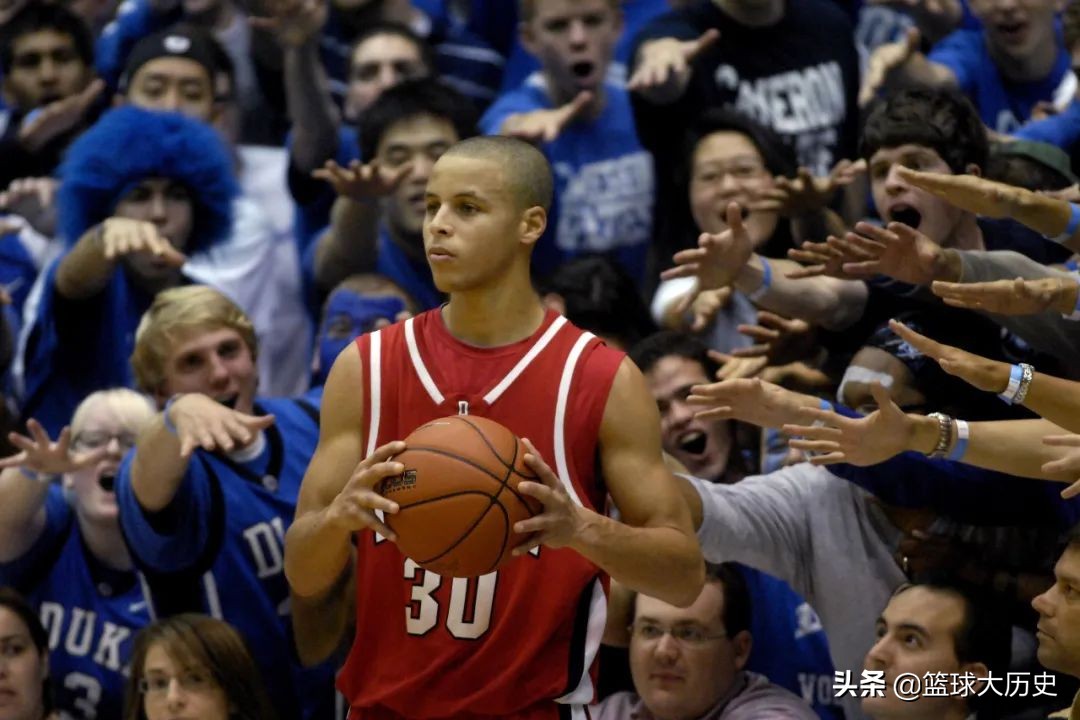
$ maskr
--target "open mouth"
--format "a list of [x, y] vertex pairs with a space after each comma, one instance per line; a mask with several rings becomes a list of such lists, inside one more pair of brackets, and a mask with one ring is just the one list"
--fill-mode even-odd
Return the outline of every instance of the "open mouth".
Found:
[[999, 35], [1008, 42], [1017, 42], [1023, 39], [1026, 24], [1022, 22], [1011, 22], [1007, 23], [1001, 23], [996, 26]]
[[594, 68], [594, 63], [587, 61], [581, 61], [572, 64], [570, 68], [575, 77], [579, 79], [586, 79], [592, 75]]
[[916, 209], [907, 205], [896, 205], [891, 209], [889, 213], [891, 221], [903, 223], [914, 229], [918, 229], [921, 219], [921, 213]]
[[115, 487], [115, 475], [111, 474], [103, 474], [98, 480], [99, 487], [106, 492], [113, 492]]
[[693, 456], [699, 456], [705, 452], [707, 441], [706, 435], [700, 431], [695, 430], [682, 434], [678, 440], [678, 446], [680, 451]]
[[235, 409], [239, 397], [238, 393], [233, 395], [216, 398], [217, 402], [231, 409]]

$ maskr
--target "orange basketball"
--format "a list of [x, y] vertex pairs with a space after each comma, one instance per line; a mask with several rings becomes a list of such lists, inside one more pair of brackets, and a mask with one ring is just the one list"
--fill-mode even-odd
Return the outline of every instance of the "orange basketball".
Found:
[[474, 577], [493, 572], [526, 537], [513, 531], [514, 524], [542, 511], [542, 503], [517, 491], [520, 480], [539, 480], [524, 462], [525, 446], [509, 428], [483, 417], [455, 415], [431, 421], [405, 437], [407, 449], [393, 459], [404, 464], [404, 474], [387, 479], [382, 485], [381, 494], [399, 504], [399, 513], [386, 515], [385, 522], [398, 536], [397, 544], [403, 553], [424, 568], [443, 576]]

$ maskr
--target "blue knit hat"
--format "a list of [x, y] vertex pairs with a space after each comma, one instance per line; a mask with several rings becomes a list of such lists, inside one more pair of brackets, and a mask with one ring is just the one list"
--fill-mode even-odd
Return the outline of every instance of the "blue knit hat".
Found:
[[193, 200], [193, 230], [185, 249], [186, 254], [214, 245], [229, 232], [232, 222], [232, 203], [239, 192], [229, 151], [218, 133], [205, 123], [180, 115], [125, 106], [108, 112], [71, 145], [59, 170], [61, 184], [58, 196], [59, 230], [66, 245], [71, 246], [89, 229], [112, 215], [118, 202], [137, 184], [146, 178], [168, 178], [186, 186]]

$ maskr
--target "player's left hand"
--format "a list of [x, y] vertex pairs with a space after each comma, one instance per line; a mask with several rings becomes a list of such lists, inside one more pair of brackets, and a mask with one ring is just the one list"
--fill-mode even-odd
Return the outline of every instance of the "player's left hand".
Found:
[[544, 507], [543, 512], [526, 520], [520, 521], [514, 525], [514, 531], [524, 535], [529, 535], [528, 539], [513, 550], [513, 556], [521, 556], [541, 545], [556, 548], [566, 547], [576, 539], [583, 524], [583, 509], [574, 503], [554, 471], [549, 467], [529, 440], [522, 439], [528, 451], [524, 457], [525, 462], [536, 474], [540, 482], [523, 481], [518, 486], [518, 491], [540, 501]]

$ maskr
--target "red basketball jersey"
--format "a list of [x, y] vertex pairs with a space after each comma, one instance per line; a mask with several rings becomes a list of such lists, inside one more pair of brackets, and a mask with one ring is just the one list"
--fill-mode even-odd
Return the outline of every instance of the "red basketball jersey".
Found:
[[[356, 637], [337, 685], [358, 716], [378, 716], [382, 711], [409, 718], [444, 718], [476, 715], [537, 717], [537, 704], [585, 704], [593, 699], [594, 662], [606, 619], [606, 575], [572, 550], [541, 547], [532, 554], [512, 560], [495, 572], [473, 579], [443, 577], [422, 569], [401, 554], [396, 545], [368, 530], [358, 534]], [[458, 341], [446, 329], [438, 309], [357, 339], [364, 366], [364, 421], [367, 453], [438, 417], [468, 413], [497, 420], [520, 437], [528, 437], [559, 477], [572, 500], [601, 513], [606, 492], [598, 471], [598, 430], [615, 373], [624, 356], [550, 311], [535, 334], [520, 342], [498, 348], [477, 348]]]

